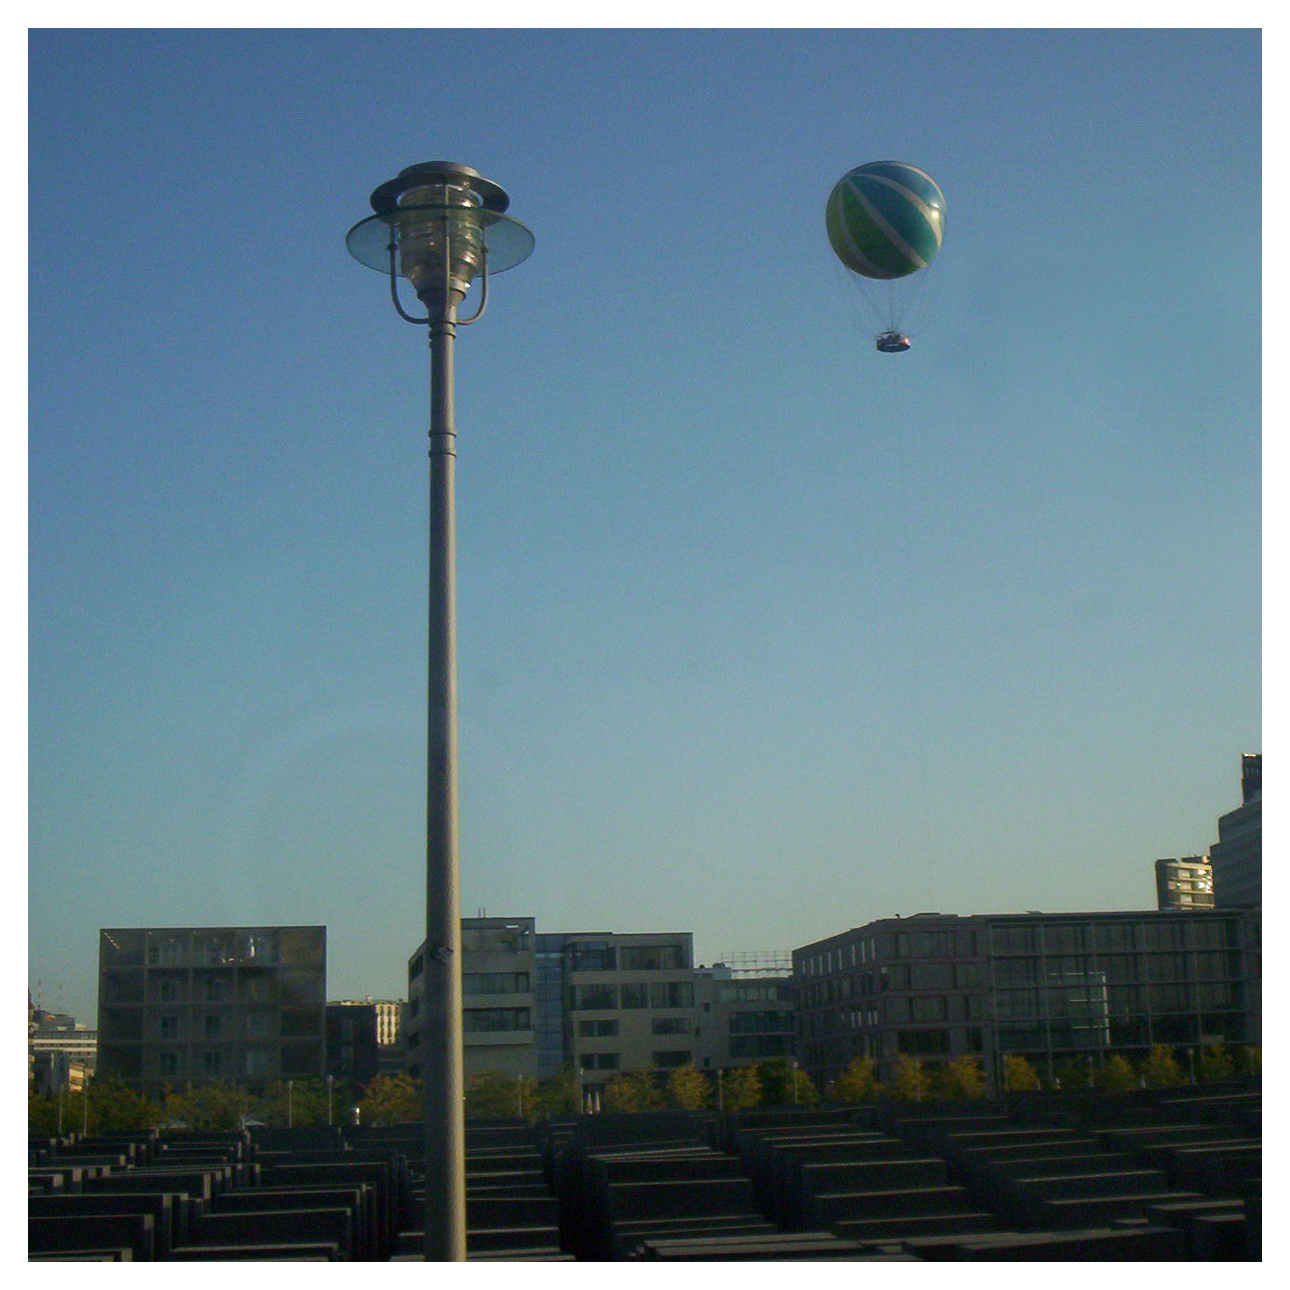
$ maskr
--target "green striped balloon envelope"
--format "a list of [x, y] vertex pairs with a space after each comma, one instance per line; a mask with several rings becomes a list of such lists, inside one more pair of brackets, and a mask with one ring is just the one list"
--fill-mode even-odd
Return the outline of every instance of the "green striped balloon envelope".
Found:
[[943, 235], [946, 202], [940, 188], [924, 170], [898, 161], [878, 161], [854, 168], [835, 185], [826, 205], [826, 226], [832, 249], [845, 266], [863, 277], [886, 280], [904, 277], [925, 267], [939, 250]]

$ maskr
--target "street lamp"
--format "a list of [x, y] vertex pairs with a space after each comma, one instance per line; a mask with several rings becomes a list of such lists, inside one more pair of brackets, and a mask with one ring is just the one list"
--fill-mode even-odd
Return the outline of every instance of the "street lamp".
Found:
[[[458, 865], [454, 471], [455, 455], [453, 348], [457, 326], [477, 321], [487, 304], [489, 276], [519, 264], [530, 255], [535, 240], [529, 230], [504, 214], [510, 202], [504, 190], [469, 167], [449, 162], [428, 162], [406, 168], [370, 195], [374, 214], [353, 227], [346, 238], [347, 248], [363, 264], [388, 275], [393, 306], [405, 321], [428, 326], [431, 360], [428, 696], [427, 765], [426, 936], [423, 954], [421, 1043], [425, 1123], [426, 1261], [466, 1260], [460, 925]], [[398, 277], [408, 278], [428, 314], [422, 319], [405, 312], [398, 295]], [[460, 320], [456, 313], [476, 278], [480, 283], [479, 305], [472, 317]]]

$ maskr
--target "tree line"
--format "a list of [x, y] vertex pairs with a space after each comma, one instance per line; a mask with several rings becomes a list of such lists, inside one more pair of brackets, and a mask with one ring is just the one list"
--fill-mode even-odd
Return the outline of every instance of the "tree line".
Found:
[[[29, 1131], [36, 1134], [97, 1133], [163, 1126], [195, 1130], [232, 1130], [254, 1122], [276, 1127], [340, 1124], [383, 1125], [420, 1121], [423, 1113], [420, 1083], [405, 1074], [381, 1075], [358, 1087], [316, 1078], [275, 1082], [258, 1094], [227, 1079], [168, 1088], [152, 1100], [115, 1079], [91, 1080], [82, 1092], [42, 1098], [29, 1091]], [[979, 1058], [969, 1056], [934, 1064], [901, 1054], [884, 1081], [873, 1058], [855, 1057], [839, 1076], [821, 1087], [784, 1058], [716, 1072], [701, 1072], [691, 1065], [668, 1071], [623, 1071], [598, 1087], [600, 1111], [636, 1113], [668, 1109], [737, 1111], [767, 1105], [867, 1102], [881, 1097], [910, 1101], [985, 1098], [988, 1084]], [[1157, 1045], [1136, 1062], [1114, 1054], [1097, 1063], [1067, 1059], [1042, 1072], [1023, 1056], [1006, 1055], [1001, 1068], [1002, 1091], [1015, 1093], [1051, 1089], [1113, 1092], [1199, 1083], [1217, 1083], [1261, 1075], [1261, 1048], [1207, 1048], [1187, 1067], [1169, 1047]], [[582, 1095], [571, 1066], [544, 1080], [486, 1071], [471, 1076], [464, 1087], [467, 1119], [519, 1118], [534, 1122], [578, 1113]]]

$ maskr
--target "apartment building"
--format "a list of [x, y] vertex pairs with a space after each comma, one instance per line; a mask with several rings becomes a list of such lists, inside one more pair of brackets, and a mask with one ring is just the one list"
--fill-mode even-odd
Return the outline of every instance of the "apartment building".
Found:
[[1155, 865], [1158, 909], [1193, 909], [1214, 907], [1213, 876], [1208, 857], [1193, 856], [1174, 859], [1157, 859]]
[[796, 1025], [791, 954], [732, 956], [730, 961], [696, 969], [696, 1039], [695, 1066], [702, 1070], [717, 1070], [780, 1058], [792, 1058], [796, 1053]]
[[[486, 1070], [504, 1074], [537, 1076], [537, 1061], [534, 1021], [536, 1011], [534, 929], [533, 918], [477, 918], [462, 920], [463, 1067], [466, 1078]], [[408, 961], [408, 1000], [405, 1019], [408, 1072], [418, 1079], [421, 1072], [423, 943]]]
[[104, 929], [100, 933], [98, 1070], [102, 1076], [118, 1078], [149, 1095], [159, 1093], [165, 1085], [227, 1078], [258, 1089], [277, 1079], [322, 1077], [325, 1057], [326, 928], [319, 926], [128, 929]]
[[882, 1077], [889, 1077], [900, 1053], [938, 1064], [969, 1053], [981, 1059], [989, 1077], [996, 1080], [1002, 1056], [1015, 1052], [1047, 1072], [1066, 1059], [1093, 1062], [1112, 1052], [1139, 1058], [1155, 1043], [1170, 1045], [1191, 1061], [1202, 1046], [1261, 1043], [1261, 921], [1258, 911], [1193, 910], [1136, 912], [954, 916], [931, 914], [877, 921], [793, 950], [802, 1064], [817, 1081], [834, 1078], [855, 1055], [875, 1058]]
[[566, 1053], [580, 1079], [584, 1091], [599, 1088], [620, 1071], [639, 1070], [667, 1071], [695, 1063], [697, 1014], [691, 932], [642, 934], [579, 933], [568, 936], [564, 952]]
[[[463, 919], [463, 1045], [466, 1076], [485, 1070], [546, 1079], [568, 1065], [594, 1103], [595, 1092], [621, 1071], [644, 1070], [664, 1072], [690, 1064], [707, 1071], [792, 1053], [794, 1039], [789, 955], [779, 955], [771, 965], [694, 967], [692, 933], [538, 932], [533, 918]], [[409, 959], [408, 1048], [410, 1073], [419, 1074], [421, 949]]]

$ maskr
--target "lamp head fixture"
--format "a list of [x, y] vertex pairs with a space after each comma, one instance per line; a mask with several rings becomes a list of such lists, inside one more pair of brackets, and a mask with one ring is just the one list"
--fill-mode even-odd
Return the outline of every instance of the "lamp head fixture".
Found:
[[466, 165], [437, 161], [411, 165], [373, 191], [370, 201], [375, 214], [352, 228], [346, 239], [348, 249], [362, 264], [390, 274], [393, 291], [395, 274], [407, 278], [433, 317], [456, 309], [476, 278], [482, 278], [485, 292], [488, 276], [518, 264], [531, 253], [534, 240], [529, 230], [504, 214], [510, 202], [505, 190]]

